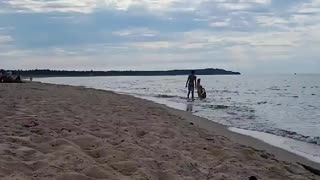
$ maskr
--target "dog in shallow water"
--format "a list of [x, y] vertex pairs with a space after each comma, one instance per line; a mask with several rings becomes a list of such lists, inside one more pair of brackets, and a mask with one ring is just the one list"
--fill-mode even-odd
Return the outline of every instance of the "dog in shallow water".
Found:
[[254, 176], [252, 176], [248, 178], [250, 179], [248, 180], [256, 180], [258, 179]]

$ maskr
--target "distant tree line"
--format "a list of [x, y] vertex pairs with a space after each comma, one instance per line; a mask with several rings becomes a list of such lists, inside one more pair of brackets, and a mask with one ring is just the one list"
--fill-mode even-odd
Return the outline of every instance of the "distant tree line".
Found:
[[[34, 70], [11, 70], [12, 73], [18, 75], [32, 77], [54, 77], [61, 76], [65, 77], [65, 76], [69, 77], [86, 76], [163, 76], [184, 75], [189, 75], [191, 70], [180, 70], [158, 71], [70, 71], [60, 70], [40, 69], [36, 69]], [[197, 75], [240, 75], [240, 73], [238, 72], [227, 71], [222, 69], [217, 69], [209, 68], [207, 69], [195, 69]]]

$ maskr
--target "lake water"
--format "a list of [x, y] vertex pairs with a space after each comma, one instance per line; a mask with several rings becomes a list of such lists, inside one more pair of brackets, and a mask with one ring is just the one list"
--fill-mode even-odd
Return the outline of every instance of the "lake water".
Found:
[[[206, 89], [208, 97], [204, 100], [197, 99], [193, 102], [187, 102], [186, 97], [187, 90], [185, 87], [186, 76], [133, 77], [75, 77], [42, 78], [37, 80], [43, 82], [58, 84], [74, 85], [106, 90], [123, 93], [150, 100], [175, 108], [182, 110], [190, 111], [195, 115], [229, 126], [231, 130], [244, 134], [258, 138], [266, 142], [303, 156], [314, 161], [320, 162], [320, 75], [260, 75], [255, 76], [243, 75], [239, 76], [197, 76], [202, 79], [202, 84]], [[274, 137], [279, 137], [277, 142], [272, 142], [278, 138]]]

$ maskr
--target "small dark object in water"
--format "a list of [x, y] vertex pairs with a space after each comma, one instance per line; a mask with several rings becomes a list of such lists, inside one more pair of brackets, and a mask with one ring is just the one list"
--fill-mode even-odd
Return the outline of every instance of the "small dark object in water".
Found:
[[191, 122], [190, 125], [194, 125], [195, 124]]
[[248, 178], [250, 179], [248, 180], [256, 180], [258, 179], [254, 176], [252, 176]]
[[227, 109], [228, 107], [229, 106], [221, 105], [217, 105], [213, 106], [214, 108], [215, 109]]
[[260, 105], [263, 104], [267, 104], [267, 101], [262, 101], [264, 102], [259, 102], [256, 104]]

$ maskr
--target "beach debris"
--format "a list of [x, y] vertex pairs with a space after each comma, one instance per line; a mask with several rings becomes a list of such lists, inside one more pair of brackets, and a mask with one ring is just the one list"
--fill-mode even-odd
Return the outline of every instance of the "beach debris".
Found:
[[269, 156], [266, 154], [261, 154], [260, 156], [265, 159], [269, 159]]
[[135, 134], [140, 138], [146, 135], [148, 133], [145, 131], [139, 131]]
[[254, 176], [250, 176], [249, 179], [250, 180], [259, 180]]
[[45, 133], [44, 129], [40, 128], [35, 128], [30, 131], [31, 132], [35, 134], [42, 135], [46, 134]]
[[320, 176], [320, 170], [314, 168], [303, 164], [298, 162], [298, 164], [299, 164], [304, 168], [314, 174]]
[[23, 125], [23, 126], [28, 128], [37, 126], [40, 124], [34, 121], [29, 121], [24, 124]]
[[208, 141], [216, 142], [215, 141], [215, 139], [213, 138], [204, 138]]

